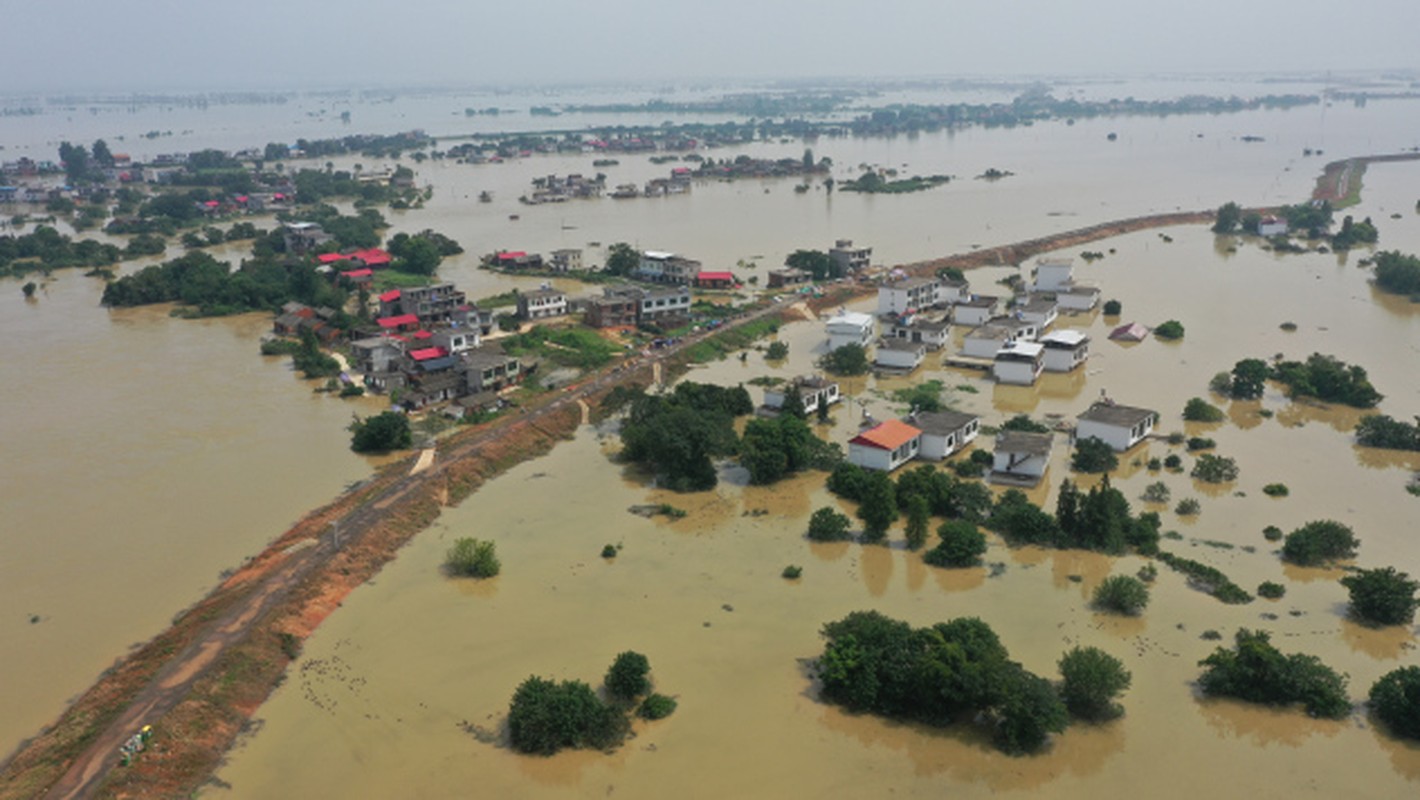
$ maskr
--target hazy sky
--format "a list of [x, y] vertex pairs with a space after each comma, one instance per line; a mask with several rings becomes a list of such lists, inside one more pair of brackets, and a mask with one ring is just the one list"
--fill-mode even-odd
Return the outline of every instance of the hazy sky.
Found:
[[204, 89], [551, 83], [732, 77], [906, 76], [1335, 70], [1420, 68], [1420, 0], [1360, 0], [1350, 3], [1286, 0], [728, 0], [688, 3], [675, 0], [400, 0], [118, 0], [0, 0], [0, 91]]

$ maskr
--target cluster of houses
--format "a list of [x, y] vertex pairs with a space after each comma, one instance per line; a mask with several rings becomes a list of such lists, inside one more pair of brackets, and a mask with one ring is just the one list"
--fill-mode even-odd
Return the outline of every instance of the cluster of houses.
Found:
[[572, 199], [600, 197], [603, 193], [605, 186], [605, 178], [602, 174], [588, 178], [580, 174], [570, 174], [562, 177], [555, 174], [533, 179], [533, 191], [519, 198], [520, 202], [531, 205], [562, 202]]
[[1089, 352], [1089, 336], [1074, 330], [1050, 331], [1061, 310], [1087, 311], [1099, 304], [1100, 290], [1076, 283], [1070, 260], [1042, 260], [1037, 264], [1031, 290], [1007, 304], [998, 297], [973, 294], [966, 280], [897, 276], [879, 286], [877, 315], [843, 310], [825, 323], [830, 350], [852, 343], [867, 347], [875, 343], [874, 365], [883, 371], [910, 372], [922, 364], [928, 353], [942, 350], [948, 343], [952, 324], [967, 326], [960, 354], [946, 359], [949, 364], [988, 369], [1000, 384], [1033, 385], [1043, 372], [1070, 372], [1086, 362]]

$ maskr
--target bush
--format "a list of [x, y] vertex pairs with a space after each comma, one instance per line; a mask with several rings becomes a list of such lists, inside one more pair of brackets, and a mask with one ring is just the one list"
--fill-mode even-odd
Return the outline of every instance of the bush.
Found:
[[1416, 598], [1416, 592], [1420, 587], [1420, 582], [1410, 579], [1408, 574], [1388, 566], [1383, 568], [1362, 570], [1342, 578], [1340, 582], [1349, 591], [1351, 612], [1358, 620], [1377, 625], [1407, 625], [1413, 621], [1416, 610], [1420, 603]]
[[1351, 709], [1346, 694], [1346, 679], [1313, 656], [1301, 654], [1283, 654], [1271, 645], [1267, 632], [1241, 629], [1236, 633], [1236, 649], [1219, 648], [1199, 665], [1207, 667], [1198, 682], [1205, 694], [1232, 697], [1251, 702], [1273, 705], [1303, 704], [1314, 717], [1343, 718]]
[[1271, 497], [1285, 497], [1289, 495], [1289, 489], [1285, 484], [1279, 483], [1271, 483], [1266, 485], [1262, 489], [1263, 493]]
[[923, 558], [926, 563], [940, 567], [968, 567], [977, 565], [987, 548], [985, 537], [973, 523], [963, 520], [948, 520], [937, 529], [941, 541], [936, 547], [924, 554]]
[[1004, 422], [1000, 430], [1007, 431], [1039, 433], [1048, 433], [1052, 431], [1047, 425], [1033, 421], [1026, 414], [1019, 414]]
[[605, 685], [610, 696], [623, 701], [630, 701], [648, 693], [651, 688], [649, 676], [650, 667], [648, 659], [642, 654], [632, 651], [624, 651], [616, 657], [605, 678]]
[[1372, 711], [1398, 736], [1413, 739], [1420, 739], [1420, 666], [1408, 666], [1391, 671], [1378, 680], [1370, 689], [1369, 700]]
[[1175, 508], [1176, 515], [1181, 516], [1192, 516], [1201, 513], [1201, 503], [1195, 498], [1186, 498], [1179, 501]]
[[1063, 731], [1068, 723], [1068, 713], [1052, 685], [1046, 680], [1016, 666], [1007, 673], [1010, 677], [1005, 679], [1004, 700], [996, 707], [996, 727], [994, 739], [998, 747], [1010, 754], [1022, 754], [1039, 749], [1047, 740], [1050, 733]]
[[921, 494], [912, 494], [906, 498], [905, 503], [907, 514], [907, 520], [905, 530], [905, 538], [909, 549], [918, 550], [926, 543], [930, 522], [931, 513], [929, 501]]
[[602, 702], [587, 683], [576, 681], [557, 682], [533, 676], [519, 686], [513, 697], [508, 718], [508, 726], [511, 743], [520, 752], [550, 755], [562, 749], [587, 747], [607, 749], [621, 742], [628, 731], [627, 720], [617, 710]]
[[1076, 441], [1071, 461], [1072, 470], [1087, 473], [1102, 473], [1111, 471], [1118, 466], [1118, 458], [1112, 448], [1100, 439], [1091, 437], [1086, 439]]
[[1152, 503], [1166, 503], [1169, 501], [1171, 494], [1169, 487], [1161, 481], [1157, 481], [1147, 486], [1141, 497], [1144, 501]]
[[495, 545], [492, 541], [482, 541], [468, 537], [458, 538], [446, 554], [445, 567], [453, 575], [481, 578], [495, 577], [500, 572], [501, 564], [496, 556]]
[[1159, 472], [1163, 467], [1163, 462], [1158, 457], [1151, 457], [1147, 463], [1146, 468], [1152, 472]]
[[653, 693], [645, 698], [639, 707], [637, 712], [638, 716], [644, 719], [653, 721], [662, 719], [672, 714], [676, 709], [678, 704], [675, 699], [661, 694]]
[[787, 565], [781, 573], [781, 577], [792, 580], [800, 578], [802, 574], [802, 567], [795, 565]]
[[1107, 316], [1117, 316], [1121, 314], [1122, 310], [1122, 303], [1118, 300], [1112, 299], [1106, 301], [1103, 305], [1103, 314]]
[[1186, 445], [1188, 452], [1210, 449], [1216, 447], [1216, 443], [1212, 438], [1198, 437], [1190, 437], [1187, 441]]
[[1283, 531], [1276, 526], [1268, 525], [1263, 530], [1263, 535], [1267, 541], [1280, 541], [1283, 537]]
[[408, 419], [404, 414], [393, 411], [386, 411], [363, 420], [358, 418], [348, 427], [352, 434], [351, 450], [361, 453], [376, 453], [408, 448], [412, 443], [412, 434]]
[[343, 386], [339, 393], [339, 397], [343, 398], [358, 397], [365, 395], [365, 388], [362, 386], [352, 384]]
[[1131, 576], [1117, 575], [1109, 577], [1102, 581], [1093, 594], [1092, 601], [1097, 608], [1114, 613], [1131, 616], [1136, 616], [1147, 606], [1149, 599], [1148, 587], [1140, 580]]
[[1166, 340], [1175, 340], [1183, 338], [1185, 332], [1184, 327], [1181, 323], [1176, 320], [1168, 320], [1154, 329], [1155, 336]]
[[826, 483], [826, 488], [835, 495], [851, 500], [860, 501], [865, 494], [868, 481], [868, 470], [851, 463], [844, 461], [835, 466]]
[[1399, 450], [1420, 451], [1420, 419], [1414, 424], [1398, 421], [1386, 415], [1376, 414], [1363, 417], [1358, 423], [1355, 430], [1358, 443], [1365, 446]]
[[618, 551], [616, 547], [611, 544], [606, 544], [601, 551], [601, 557], [605, 559], [613, 559], [617, 557]]
[[1100, 721], [1118, 717], [1123, 709], [1113, 700], [1131, 685], [1132, 676], [1119, 660], [1097, 648], [1077, 646], [1062, 656], [1057, 665], [1063, 680], [1060, 695], [1070, 713], [1078, 718], [1094, 721]]
[[1260, 584], [1257, 590], [1257, 595], [1269, 599], [1278, 599], [1284, 596], [1286, 592], [1285, 586], [1279, 583], [1268, 581]]
[[789, 349], [787, 343], [780, 341], [774, 341], [768, 345], [765, 354], [765, 358], [769, 360], [782, 360], [788, 357]]
[[848, 344], [830, 351], [820, 358], [819, 365], [826, 371], [837, 376], [852, 376], [865, 374], [870, 369], [870, 362], [867, 356], [867, 351], [862, 345], [854, 344]]
[[821, 507], [814, 512], [810, 519], [807, 535], [809, 539], [816, 541], [839, 541], [852, 539], [849, 529], [851, 522], [847, 516], [828, 507]]
[[1282, 550], [1282, 558], [1300, 566], [1316, 566], [1328, 561], [1350, 558], [1354, 556], [1359, 543], [1351, 529], [1342, 523], [1328, 520], [1310, 522], [1287, 535]]
[[1239, 471], [1234, 459], [1210, 454], [1203, 454], [1195, 463], [1190, 475], [1194, 478], [1209, 483], [1224, 483], [1233, 481], [1237, 479]]
[[1178, 470], [1182, 468], [1182, 458], [1177, 454], [1171, 454], [1164, 459], [1163, 464], [1164, 467], [1171, 470]]
[[[1217, 569], [1201, 563], [1165, 552], [1160, 552], [1157, 557], [1172, 569], [1188, 576], [1190, 586], [1211, 595], [1225, 604], [1244, 604], [1252, 602], [1254, 598], [1230, 580], [1227, 576]], [[1166, 533], [1166, 538], [1182, 538], [1177, 536], [1170, 536]]]
[[1224, 412], [1219, 408], [1198, 397], [1194, 397], [1188, 400], [1185, 406], [1183, 414], [1184, 419], [1188, 421], [1212, 423], [1222, 421], [1226, 418]]

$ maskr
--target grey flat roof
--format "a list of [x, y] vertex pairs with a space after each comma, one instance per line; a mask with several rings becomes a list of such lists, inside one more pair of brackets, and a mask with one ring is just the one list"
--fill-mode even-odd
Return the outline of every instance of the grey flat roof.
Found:
[[925, 344], [911, 342], [905, 339], [891, 338], [882, 340], [878, 345], [880, 349], [903, 351], [918, 351], [925, 349]]
[[1053, 448], [1054, 435], [1049, 433], [1037, 433], [1013, 431], [1004, 431], [997, 434], [995, 442], [995, 450], [1004, 452], [1023, 453], [1036, 456], [1048, 456]]
[[989, 307], [997, 303], [999, 298], [991, 296], [979, 295], [981, 296], [974, 296], [957, 304], [973, 307]]
[[1157, 417], [1157, 412], [1148, 409], [1107, 403], [1096, 403], [1085, 412], [1077, 416], [1079, 420], [1131, 428], [1137, 424], [1153, 417]]
[[977, 415], [951, 411], [941, 411], [937, 412], [919, 412], [914, 416], [906, 417], [904, 421], [928, 433], [939, 435], [946, 435], [959, 430], [978, 419]]

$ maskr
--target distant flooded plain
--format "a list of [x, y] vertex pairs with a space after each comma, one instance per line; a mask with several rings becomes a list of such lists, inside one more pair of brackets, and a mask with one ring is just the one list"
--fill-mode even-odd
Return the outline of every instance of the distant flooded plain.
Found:
[[[583, 428], [577, 439], [491, 483], [414, 540], [375, 582], [356, 591], [312, 638], [290, 679], [259, 712], [257, 724], [204, 797], [246, 797], [312, 793], [447, 796], [469, 788], [497, 796], [884, 796], [1112, 796], [1135, 790], [1159, 797], [1242, 796], [1409, 797], [1420, 789], [1420, 748], [1381, 735], [1362, 712], [1337, 722], [1197, 695], [1197, 662], [1215, 648], [1201, 633], [1263, 627], [1283, 650], [1310, 652], [1350, 676], [1350, 696], [1359, 702], [1374, 679], [1399, 665], [1419, 663], [1412, 629], [1368, 630], [1346, 620], [1338, 571], [1284, 568], [1261, 529], [1332, 517], [1353, 526], [1362, 540], [1359, 566], [1393, 565], [1420, 575], [1420, 553], [1412, 542], [1418, 502], [1402, 489], [1420, 458], [1354, 447], [1349, 434], [1355, 411], [1294, 404], [1274, 389], [1256, 403], [1221, 403], [1230, 420], [1200, 429], [1182, 424], [1182, 404], [1241, 357], [1324, 352], [1367, 367], [1386, 399], [1380, 410], [1404, 417], [1420, 406], [1420, 377], [1413, 368], [1420, 308], [1378, 299], [1354, 262], [1365, 253], [1279, 256], [1193, 227], [1129, 235], [1089, 246], [1111, 254], [1078, 272], [1125, 305], [1121, 320], [1184, 322], [1184, 340], [1123, 346], [1105, 339], [1116, 320], [1095, 314], [1061, 320], [1094, 339], [1084, 379], [1056, 378], [1031, 389], [997, 387], [976, 373], [933, 367], [911, 377], [945, 381], [957, 405], [996, 425], [1013, 413], [1072, 418], [1100, 394], [1161, 411], [1160, 431], [1206, 432], [1242, 468], [1238, 482], [1219, 488], [1138, 466], [1149, 457], [1183, 451], [1156, 440], [1131, 453], [1114, 480], [1139, 510], [1157, 510], [1184, 538], [1164, 548], [1218, 567], [1249, 591], [1266, 579], [1286, 583], [1285, 598], [1230, 607], [1191, 589], [1182, 576], [1162, 568], [1148, 610], [1137, 620], [1102, 616], [1086, 605], [1093, 587], [1109, 574], [1134, 574], [1145, 560], [992, 545], [985, 558], [1005, 571], [933, 569], [902, 547], [899, 527], [890, 547], [810, 543], [802, 537], [808, 513], [821, 504], [852, 510], [823, 489], [823, 474], [808, 474], [772, 487], [746, 486], [743, 472], [727, 465], [717, 490], [685, 496], [661, 492], [608, 458], [617, 446], [610, 431]], [[970, 729], [936, 730], [843, 712], [819, 701], [808, 662], [821, 652], [820, 626], [856, 609], [872, 609], [922, 625], [963, 615], [983, 617], [1027, 668], [1052, 676], [1060, 653], [1076, 644], [1098, 646], [1122, 659], [1134, 675], [1121, 721], [1073, 726], [1042, 755], [1008, 758]], [[629, 648], [648, 655], [659, 691], [678, 697], [680, 708], [666, 721], [637, 724], [637, 736], [613, 754], [570, 752], [547, 758], [517, 756], [500, 738], [511, 691], [530, 674], [599, 683], [613, 656]], [[1420, 244], [1411, 194], [1420, 170], [1403, 165], [1369, 172], [1364, 213], [1379, 221], [1385, 247]], [[805, 322], [781, 329], [791, 359], [772, 367], [758, 353], [691, 371], [688, 379], [726, 383], [806, 372], [824, 345], [821, 323]], [[498, 545], [504, 572], [486, 583], [449, 580], [438, 569], [445, 549], [458, 536], [492, 538]], [[865, 406], [879, 419], [898, 410], [883, 394], [908, 380], [849, 382], [851, 401], [838, 409], [827, 437], [845, 443]], [[1202, 514], [1185, 519], [1136, 499], [1155, 479], [1202, 503]], [[641, 519], [628, 506], [667, 501], [690, 512], [678, 521]], [[1068, 468], [1063, 439], [1037, 500], [1050, 503]], [[971, 273], [977, 288], [1009, 272], [1002, 268]], [[1286, 482], [1291, 497], [1269, 499], [1261, 486]], [[805, 568], [798, 582], [779, 577], [788, 563]], [[607, 543], [624, 547], [614, 562], [598, 557]]]
[[[412, 545], [309, 641], [305, 658], [260, 716], [265, 724], [221, 775], [239, 796], [292, 795], [294, 786], [444, 795], [472, 779], [510, 795], [602, 792], [608, 785], [646, 797], [668, 786], [756, 794], [872, 792], [886, 770], [915, 791], [950, 783], [963, 793], [1041, 786], [1123, 786], [1136, 770], [1216, 758], [1235, 776], [1271, 775], [1259, 761], [1288, 762], [1258, 730], [1308, 752], [1294, 763], [1393, 766], [1353, 774], [1375, 797], [1420, 776], [1414, 752], [1359, 729], [1191, 700], [1201, 628], [1258, 625], [1267, 610], [1283, 647], [1304, 647], [1351, 674], [1353, 698], [1393, 665], [1416, 662], [1409, 635], [1375, 634], [1342, 621], [1335, 575], [1282, 570], [1258, 531], [1329, 515], [1357, 527], [1363, 566], [1391, 563], [1420, 575], [1416, 552], [1405, 543], [1416, 501], [1402, 490], [1415, 458], [1353, 448], [1346, 433], [1355, 413], [1292, 405], [1274, 391], [1259, 403], [1229, 405], [1230, 421], [1209, 434], [1243, 467], [1239, 485], [1212, 494], [1181, 475], [1164, 475], [1175, 494], [1204, 500], [1198, 520], [1164, 519], [1186, 536], [1256, 546], [1257, 553], [1189, 546], [1187, 555], [1216, 564], [1246, 588], [1282, 574], [1292, 581], [1284, 601], [1225, 608], [1165, 573], [1143, 622], [1109, 623], [1083, 606], [1091, 586], [1111, 571], [1137, 570], [1139, 560], [1003, 549], [997, 541], [987, 559], [1009, 565], [1003, 576], [935, 570], [901, 549], [808, 545], [800, 533], [813, 507], [836, 502], [813, 474], [770, 489], [747, 487], [734, 469], [710, 495], [664, 497], [605, 459], [613, 439], [591, 433], [485, 488]], [[170, 318], [166, 307], [113, 311], [97, 307], [103, 283], [70, 270], [42, 280], [37, 300], [25, 302], [17, 281], [0, 281], [0, 357], [13, 373], [1, 386], [6, 529], [0, 541], [0, 641], [14, 643], [0, 669], [0, 755], [40, 729], [131, 644], [147, 638], [302, 514], [368, 474], [371, 464], [347, 451], [349, 418], [381, 409], [381, 400], [341, 401], [314, 393], [281, 361], [256, 354], [267, 316], [197, 321]], [[440, 271], [476, 298], [540, 283], [477, 270], [480, 253], [582, 246], [593, 264], [615, 240], [674, 251], [752, 276], [781, 263], [785, 254], [851, 236], [891, 265], [1157, 211], [1302, 200], [1326, 159], [1414, 146], [1420, 104], [1379, 103], [1207, 117], [1101, 119], [879, 140], [821, 140], [811, 145], [845, 179], [866, 163], [958, 177], [944, 188], [908, 196], [794, 193], [792, 181], [700, 183], [689, 197], [576, 202], [532, 208], [516, 202], [539, 174], [595, 171], [588, 157], [537, 157], [500, 165], [414, 164], [435, 196], [422, 211], [386, 212], [395, 232], [436, 228], [467, 248]], [[1381, 410], [1407, 419], [1420, 405], [1413, 365], [1420, 315], [1406, 300], [1376, 295], [1351, 256], [1273, 256], [1244, 243], [1236, 253], [1200, 228], [1148, 232], [1089, 247], [1118, 251], [1079, 272], [1125, 303], [1124, 321], [1183, 320], [1185, 341], [1121, 347], [1103, 339], [1112, 321], [1096, 316], [1061, 321], [1096, 338], [1086, 375], [1050, 376], [1033, 390], [995, 386], [975, 374], [934, 368], [914, 375], [974, 387], [953, 400], [995, 422], [1013, 413], [1074, 415], [1100, 392], [1159, 409], [1174, 429], [1182, 403], [1240, 357], [1320, 350], [1366, 366], [1386, 399]], [[1074, 728], [1038, 759], [1003, 759], [977, 740], [845, 715], [819, 704], [801, 661], [817, 654], [822, 623], [870, 606], [921, 624], [967, 613], [988, 619], [1018, 659], [1044, 674], [1070, 642], [1096, 643], [1128, 659], [1136, 677], [1125, 720], [1101, 729]], [[662, 690], [680, 696], [681, 709], [612, 756], [580, 753], [530, 761], [474, 739], [455, 725], [464, 720], [496, 730], [514, 686], [531, 672], [596, 682], [616, 652], [630, 647], [649, 654]], [[1385, 247], [1419, 252], [1414, 165], [1380, 165], [1368, 171], [1361, 215], [1375, 217]], [[823, 341], [818, 323], [785, 327], [791, 359], [771, 368], [757, 355], [692, 372], [692, 379], [727, 382], [807, 372]], [[482, 586], [445, 580], [436, 570], [444, 548], [460, 534], [497, 539], [505, 575]], [[828, 436], [846, 442], [865, 403], [880, 418], [891, 408], [872, 379], [854, 385]], [[673, 523], [646, 521], [624, 510], [649, 498], [687, 507], [691, 516]], [[260, 146], [237, 124], [187, 138], [185, 146]], [[608, 182], [642, 182], [670, 168], [625, 155]], [[801, 155], [805, 144], [770, 142], [710, 155]], [[109, 131], [84, 118], [52, 135], [82, 141]], [[1155, 477], [1126, 463], [1119, 483], [1134, 497]], [[392, 115], [381, 124], [438, 129], [428, 117]], [[1218, 743], [1240, 737], [1257, 741], [1245, 760]], [[261, 137], [294, 139], [308, 128], [283, 123]], [[614, 565], [595, 557], [604, 543], [627, 545]], [[1287, 481], [1291, 498], [1265, 499], [1259, 487]], [[1017, 173], [997, 183], [972, 178], [991, 166]], [[1039, 501], [1067, 474], [1060, 453]], [[797, 585], [777, 577], [788, 562], [806, 567]], [[979, 287], [1007, 273], [1004, 269], [972, 274]], [[390, 166], [350, 157], [335, 166]], [[182, 136], [147, 146], [177, 149]]]

